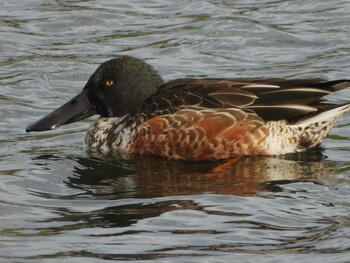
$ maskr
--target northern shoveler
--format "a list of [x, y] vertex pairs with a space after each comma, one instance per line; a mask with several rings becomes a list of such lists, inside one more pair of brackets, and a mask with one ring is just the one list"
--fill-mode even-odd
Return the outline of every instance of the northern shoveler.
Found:
[[179, 160], [213, 160], [230, 158], [245, 155], [281, 155], [289, 153], [300, 152], [317, 147], [322, 142], [338, 119], [350, 109], [350, 103], [338, 105], [327, 102], [322, 98], [333, 92], [349, 87], [350, 80], [325, 81], [318, 79], [261, 79], [257, 80], [237, 79], [178, 79], [166, 83], [152, 67], [140, 59], [128, 56], [121, 57], [107, 61], [100, 65], [90, 78], [81, 93], [59, 108], [26, 128], [27, 132], [49, 130], [84, 119], [95, 114], [102, 115], [88, 130], [85, 139], [86, 145], [110, 154], [152, 155]]

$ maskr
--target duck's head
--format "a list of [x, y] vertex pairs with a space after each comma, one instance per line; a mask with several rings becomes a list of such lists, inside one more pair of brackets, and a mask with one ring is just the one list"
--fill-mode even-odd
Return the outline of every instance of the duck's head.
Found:
[[97, 69], [91, 76], [80, 94], [79, 94], [63, 105], [36, 122], [29, 125], [26, 129], [27, 132], [34, 131], [42, 131], [55, 129], [63, 125], [82, 120], [96, 114], [106, 117], [120, 117], [134, 110], [142, 104], [146, 98], [155, 93], [156, 91], [163, 82], [162, 78], [158, 74], [150, 65], [139, 59], [128, 56], [121, 56], [121, 57], [107, 61], [100, 65]]

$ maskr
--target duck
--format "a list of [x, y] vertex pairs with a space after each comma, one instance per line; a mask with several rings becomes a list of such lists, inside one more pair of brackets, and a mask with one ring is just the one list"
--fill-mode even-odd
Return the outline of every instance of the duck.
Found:
[[350, 80], [296, 79], [270, 78], [253, 79], [233, 78], [187, 78], [177, 79], [166, 82], [153, 67], [141, 59], [124, 55], [109, 60], [101, 64], [91, 76], [80, 93], [58, 108], [27, 127], [26, 132], [40, 132], [50, 130], [85, 119], [96, 114], [100, 116], [87, 131], [85, 138], [85, 145], [107, 155], [148, 156], [156, 156], [172, 160], [204, 161], [219, 160], [248, 156], [265, 155], [272, 156], [303, 152], [319, 147], [337, 121], [350, 110], [350, 103], [335, 104], [327, 101], [325, 97], [334, 92], [348, 88], [350, 84]]

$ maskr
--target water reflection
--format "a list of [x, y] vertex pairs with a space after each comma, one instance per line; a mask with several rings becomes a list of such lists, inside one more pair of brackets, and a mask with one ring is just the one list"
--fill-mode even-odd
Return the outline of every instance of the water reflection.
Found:
[[[303, 181], [322, 183], [335, 179], [337, 172], [336, 163], [330, 161], [319, 151], [312, 151], [307, 153], [276, 158], [266, 157], [250, 157], [222, 162], [189, 163], [162, 160], [157, 158], [149, 158], [106, 160], [95, 156], [87, 158], [74, 158], [73, 173], [67, 176], [64, 183], [66, 187], [74, 190], [74, 195], [53, 194], [48, 192], [36, 192], [31, 193], [47, 201], [54, 216], [37, 220], [35, 228], [11, 229], [6, 230], [8, 234], [25, 238], [45, 237], [45, 244], [59, 244], [60, 252], [44, 253], [38, 252], [34, 259], [61, 257], [61, 252], [67, 253], [72, 257], [88, 256], [94, 258], [117, 259], [155, 259], [167, 257], [214, 255], [219, 252], [263, 253], [268, 251], [272, 253], [283, 253], [299, 251], [322, 251], [323, 247], [315, 247], [316, 243], [333, 235], [341, 222], [349, 221], [347, 217], [342, 218], [322, 217], [319, 211], [332, 210], [334, 205], [311, 196], [300, 205], [299, 198], [295, 198], [281, 184]], [[78, 234], [84, 241], [80, 247], [70, 246], [69, 251], [65, 250], [70, 239]], [[279, 192], [279, 198], [274, 200], [272, 191]], [[46, 155], [35, 159], [45, 158], [52, 160], [57, 160]]]
[[117, 199], [130, 197], [139, 198], [145, 198], [161, 196], [191, 195], [209, 193], [245, 196], [255, 195], [263, 191], [277, 191], [275, 184], [284, 182], [303, 181], [317, 181], [328, 180], [335, 177], [335, 164], [324, 160], [326, 157], [319, 151], [312, 151], [307, 153], [280, 157], [249, 157], [221, 162], [180, 162], [161, 160], [157, 158], [140, 158], [132, 160], [121, 160], [115, 161], [92, 158], [79, 158], [74, 169], [74, 176], [69, 178], [67, 184], [71, 187], [91, 192], [96, 196], [104, 196], [103, 198]]

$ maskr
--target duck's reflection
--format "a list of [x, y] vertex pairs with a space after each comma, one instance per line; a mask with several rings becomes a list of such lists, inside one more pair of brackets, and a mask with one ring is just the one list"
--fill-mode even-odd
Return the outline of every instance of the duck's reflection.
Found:
[[206, 193], [237, 195], [241, 196], [254, 195], [263, 191], [275, 191], [277, 183], [296, 181], [319, 181], [326, 180], [335, 176], [336, 172], [335, 164], [324, 160], [325, 156], [319, 151], [313, 151], [307, 153], [281, 157], [249, 157], [223, 162], [190, 163], [161, 160], [157, 158], [143, 158], [113, 161], [99, 158], [82, 158], [77, 160], [78, 164], [75, 168], [74, 177], [69, 178], [69, 186], [92, 191], [95, 196], [108, 196], [112, 199], [127, 198], [125, 197], [141, 198], [161, 196], [192, 195]]
[[[142, 158], [130, 160], [104, 160], [94, 157], [77, 159], [73, 174], [66, 181], [66, 186], [72, 189], [78, 189], [81, 194], [68, 196], [53, 196], [42, 192], [37, 194], [46, 199], [62, 199], [64, 204], [50, 209], [56, 213], [56, 218], [48, 218], [46, 222], [70, 222], [63, 225], [59, 224], [50, 227], [36, 228], [35, 232], [56, 234], [78, 229], [113, 228], [112, 232], [95, 233], [90, 235], [102, 237], [107, 236], [127, 235], [147, 231], [147, 225], [142, 225], [142, 219], [157, 218], [164, 213], [176, 210], [189, 210], [204, 211], [208, 214], [222, 216], [239, 217], [240, 222], [245, 215], [235, 211], [206, 209], [206, 206], [196, 201], [195, 195], [206, 193], [246, 196], [252, 196], [263, 192], [280, 191], [279, 186], [283, 183], [299, 181], [308, 181], [323, 182], [334, 179], [337, 172], [335, 163], [325, 160], [325, 156], [320, 152], [314, 152], [277, 158], [261, 157], [250, 157], [218, 163], [209, 162], [203, 163], [191, 163], [168, 161], [155, 158]], [[71, 209], [71, 200], [87, 200], [83, 212]], [[140, 221], [140, 226], [130, 229], [125, 228], [133, 225]], [[209, 234], [199, 229], [190, 232], [194, 233]], [[97, 206], [92, 205], [91, 201], [96, 201]], [[266, 224], [262, 222], [262, 228], [266, 229]]]

